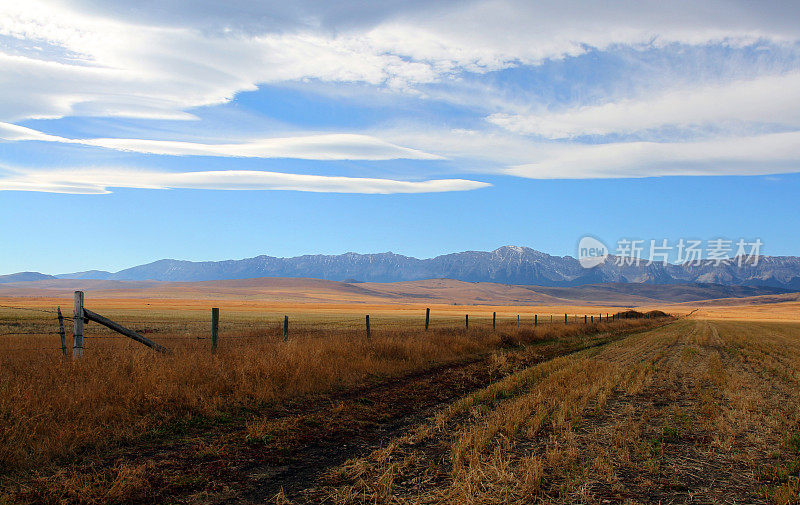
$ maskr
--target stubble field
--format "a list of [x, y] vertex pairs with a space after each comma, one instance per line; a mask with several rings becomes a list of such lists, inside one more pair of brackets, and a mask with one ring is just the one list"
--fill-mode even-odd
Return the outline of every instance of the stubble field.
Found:
[[[1, 304], [25, 309], [0, 308], [0, 333], [25, 332], [1, 337], [0, 366], [0, 501], [38, 503], [215, 503], [219, 502], [378, 503], [603, 503], [626, 502], [796, 503], [800, 465], [800, 324], [690, 319], [629, 320], [583, 324], [583, 314], [614, 313], [611, 307], [433, 306], [430, 331], [424, 331], [424, 305], [262, 305], [228, 300], [222, 303], [219, 351], [210, 353], [209, 301], [141, 300], [99, 300], [87, 306], [172, 348], [172, 355], [162, 356], [90, 323], [83, 361], [63, 360], [52, 314], [27, 309], [50, 310], [65, 299], [4, 299]], [[290, 341], [282, 342], [282, 315], [290, 315]], [[371, 338], [365, 338], [364, 314], [371, 315]], [[497, 330], [492, 329], [491, 312], [498, 311]], [[563, 322], [564, 311], [580, 317]], [[533, 329], [533, 313], [538, 313], [540, 325]]]

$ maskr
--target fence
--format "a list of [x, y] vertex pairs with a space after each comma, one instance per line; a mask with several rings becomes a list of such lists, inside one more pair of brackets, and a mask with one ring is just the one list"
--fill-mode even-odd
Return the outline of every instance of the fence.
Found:
[[[0, 350], [60, 350], [64, 358], [69, 358], [64, 320], [72, 321], [72, 359], [76, 360], [82, 357], [85, 349], [84, 338], [112, 338], [127, 339], [146, 346], [160, 353], [169, 353], [170, 349], [165, 345], [143, 335], [144, 330], [136, 331], [122, 324], [126, 321], [115, 321], [95, 312], [84, 305], [84, 293], [77, 290], [74, 294], [74, 307], [72, 317], [62, 314], [60, 307], [53, 310], [1, 305], [2, 308], [53, 314], [57, 326], [52, 332], [60, 337], [60, 347], [9, 348]], [[219, 345], [221, 333], [220, 328], [221, 320], [229, 329], [238, 325], [253, 327], [253, 321], [224, 321], [220, 316], [220, 308], [213, 307], [209, 320], [195, 320], [183, 319], [168, 321], [147, 321], [152, 324], [210, 324], [210, 332], [205, 335], [163, 337], [162, 340], [187, 339], [198, 341], [210, 339], [210, 351], [215, 352]], [[544, 324], [594, 324], [596, 315], [564, 314], [564, 323], [555, 323], [553, 315], [549, 313], [549, 322], [545, 315], [540, 319], [539, 314], [533, 314], [523, 320], [519, 313], [516, 318], [506, 319], [498, 318], [497, 312], [492, 312], [491, 317], [491, 331], [497, 331], [499, 323], [516, 329], [535, 328]], [[87, 337], [85, 331], [89, 323], [95, 323], [112, 331], [112, 335], [94, 335]], [[52, 333], [45, 331], [2, 331], [0, 336], [46, 335]], [[282, 328], [283, 340], [288, 341], [290, 337], [290, 316], [284, 314]], [[361, 319], [366, 338], [371, 338], [373, 329], [370, 323], [370, 315], [368, 314]], [[615, 321], [619, 316], [615, 314], [599, 313], [596, 320], [601, 323]], [[424, 317], [424, 332], [432, 329], [431, 309], [426, 307]], [[351, 329], [361, 324], [356, 317], [338, 321], [344, 327]], [[470, 314], [464, 314], [463, 327], [465, 331], [470, 331]], [[473, 329], [488, 329], [473, 318]], [[448, 320], [448, 328], [452, 329], [454, 320], [452, 315], [441, 317]], [[254, 338], [231, 335], [222, 338]], [[276, 322], [278, 336], [281, 328], [280, 322]], [[264, 332], [264, 337], [268, 337], [270, 332]]]

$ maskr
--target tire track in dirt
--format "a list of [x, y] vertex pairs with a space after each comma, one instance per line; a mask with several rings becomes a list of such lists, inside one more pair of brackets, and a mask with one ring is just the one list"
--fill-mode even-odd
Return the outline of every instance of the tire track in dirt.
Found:
[[[311, 485], [318, 476], [354, 457], [366, 455], [430, 417], [437, 409], [486, 386], [500, 378], [491, 372], [487, 358], [467, 365], [446, 370], [441, 373], [427, 374], [405, 384], [394, 382], [382, 388], [365, 391], [357, 398], [349, 397], [349, 404], [340, 412], [327, 412], [326, 428], [310, 433], [305, 445], [270, 454], [260, 452], [261, 463], [249, 467], [245, 470], [259, 482], [255, 488], [242, 496], [238, 503], [260, 503], [280, 492], [289, 497]], [[607, 335], [596, 336], [596, 341], [573, 348], [544, 347], [529, 355], [524, 351], [513, 356], [515, 369], [520, 370], [562, 356], [604, 345], [628, 336], [631, 332], [624, 332], [613, 336]], [[370, 404], [370, 409], [353, 408], [352, 401]], [[287, 464], [277, 466], [269, 461], [281, 461]], [[336, 430], [326, 431], [332, 425], [338, 426]]]

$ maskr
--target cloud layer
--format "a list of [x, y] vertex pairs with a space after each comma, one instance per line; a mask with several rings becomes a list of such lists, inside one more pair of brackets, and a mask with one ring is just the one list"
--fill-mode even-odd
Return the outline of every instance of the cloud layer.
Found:
[[15, 141], [37, 141], [84, 145], [138, 153], [183, 156], [193, 155], [199, 156], [271, 158], [289, 158], [315, 160], [375, 160], [408, 159], [437, 160], [443, 157], [395, 145], [372, 136], [352, 134], [331, 134], [263, 139], [240, 143], [216, 144], [176, 141], [115, 138], [73, 139], [51, 135], [32, 129], [7, 123], [0, 123], [0, 140]]
[[417, 181], [294, 174], [263, 171], [234, 170], [185, 172], [161, 172], [124, 169], [77, 169], [73, 170], [55, 170], [17, 171], [0, 178], [0, 191], [29, 191], [82, 194], [110, 194], [109, 188], [168, 189], [239, 190], [276, 190], [335, 193], [387, 194], [404, 193], [426, 193], [473, 190], [488, 187], [487, 183], [461, 179], [452, 179]]
[[337, 2], [335, 9], [323, 2], [305, 2], [289, 9], [274, 2], [239, 2], [224, 9], [192, 2], [171, 2], [154, 10], [146, 5], [132, 11], [126, 2], [0, 2], [0, 35], [23, 44], [10, 44], [1, 56], [3, 94], [0, 98], [0, 120], [79, 115], [190, 118], [187, 108], [225, 103], [237, 93], [255, 89], [258, 84], [310, 79], [337, 82], [359, 82], [407, 91], [420, 84], [437, 82], [463, 71], [479, 73], [585, 53], [589, 47], [603, 49], [618, 45], [686, 43], [701, 44], [716, 40], [736, 45], [756, 40], [795, 41], [800, 34], [796, 21], [800, 9], [787, 2], [759, 3], [756, 17], [751, 2], [622, 2], [610, 4], [580, 1], [562, 2], [487, 1], [446, 3], [426, 8], [415, 2], [403, 7], [396, 1], [363, 9], [363, 2]]
[[[449, 171], [494, 173], [533, 178], [644, 177], [670, 175], [747, 175], [799, 171], [800, 79], [800, 5], [792, 2], [709, 1], [625, 2], [490, 0], [427, 2], [298, 1], [292, 2], [234, 0], [221, 4], [177, 1], [141, 4], [134, 9], [122, 0], [0, 0], [0, 140], [50, 142], [156, 155], [371, 161], [378, 173], [386, 160], [447, 160]], [[2, 180], [3, 188], [103, 192], [109, 187], [175, 187], [294, 189], [313, 191], [382, 192], [452, 191], [486, 184], [464, 179], [439, 179], [413, 183], [395, 167], [386, 180], [239, 171], [232, 160], [225, 160], [224, 171], [176, 173], [151, 168], [144, 177], [136, 171], [30, 172]], [[408, 100], [432, 105], [402, 118], [389, 117], [356, 127], [280, 124], [287, 133], [247, 140], [220, 132], [221, 143], [175, 140], [201, 137], [207, 111], [233, 107], [237, 95], [266, 85], [287, 86], [312, 94], [325, 87], [331, 103], [346, 95], [357, 104], [361, 92], [392, 103]], [[33, 120], [91, 117], [112, 121], [124, 118], [182, 125], [181, 135], [171, 135], [168, 128], [141, 138], [101, 132], [94, 135], [50, 134], [22, 125]], [[93, 167], [96, 150], [86, 149], [84, 164]], [[16, 167], [20, 160], [0, 159]], [[272, 120], [268, 106], [260, 113]]]
[[629, 134], [664, 127], [708, 127], [747, 123], [774, 124], [792, 128], [800, 128], [800, 73], [790, 73], [783, 75], [766, 76], [755, 79], [735, 81], [722, 85], [702, 86], [695, 88], [672, 90], [657, 96], [574, 108], [555, 113], [523, 114], [496, 113], [487, 118], [490, 122], [516, 133], [537, 135], [551, 139], [570, 138], [585, 135]]
[[710, 141], [661, 143], [653, 142], [633, 142], [578, 146], [551, 149], [547, 156], [536, 162], [509, 167], [505, 172], [510, 175], [540, 179], [619, 178], [671, 176], [743, 175], [761, 175], [796, 172], [800, 171], [800, 131], [739, 138], [728, 138]]

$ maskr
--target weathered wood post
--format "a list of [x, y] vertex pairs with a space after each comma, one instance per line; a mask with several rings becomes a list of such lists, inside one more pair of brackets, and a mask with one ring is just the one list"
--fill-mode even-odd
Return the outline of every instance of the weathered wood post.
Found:
[[426, 308], [425, 325], [425, 331], [428, 331], [430, 318], [430, 308]]
[[65, 334], [65, 330], [64, 326], [62, 313], [59, 306], [57, 309], [57, 314], [59, 325], [59, 333], [60, 337], [63, 356], [66, 360], [68, 358], [67, 353]]
[[520, 318], [519, 314], [518, 316], [517, 314], [517, 328], [519, 328]]
[[469, 323], [469, 318], [468, 314], [466, 315], [465, 316], [465, 329], [467, 329], [468, 331]]
[[538, 325], [538, 316], [536, 313], [534, 316], [534, 327], [537, 327]]
[[368, 340], [371, 336], [370, 329], [370, 320], [369, 315], [366, 315], [366, 333]]
[[566, 313], [565, 313], [564, 317], [565, 325], [568, 324], [568, 317]]
[[584, 324], [588, 324], [587, 323], [588, 318], [587, 315], [584, 315]]
[[74, 307], [73, 330], [73, 343], [72, 356], [73, 360], [80, 359], [83, 355], [83, 336], [84, 314], [83, 309], [84, 293], [81, 291], [74, 291]]
[[212, 308], [212, 313], [211, 330], [212, 334], [211, 336], [212, 344], [211, 349], [212, 353], [216, 351], [218, 343], [218, 337], [219, 315], [219, 308]]
[[284, 319], [283, 332], [284, 342], [288, 342], [289, 328], [289, 320], [288, 315], [285, 315]]
[[92, 321], [102, 325], [112, 330], [128, 337], [161, 353], [169, 353], [170, 351], [164, 347], [134, 331], [124, 327], [119, 324], [84, 307], [83, 311], [86, 321]]
[[594, 323], [594, 318], [592, 314], [590, 321], [592, 323]]
[[553, 321], [553, 316], [551, 313], [550, 318], [550, 322], [552, 325]]
[[493, 330], [496, 330], [496, 312], [493, 312], [493, 317], [492, 322], [493, 326]]

